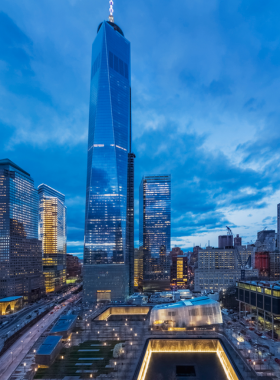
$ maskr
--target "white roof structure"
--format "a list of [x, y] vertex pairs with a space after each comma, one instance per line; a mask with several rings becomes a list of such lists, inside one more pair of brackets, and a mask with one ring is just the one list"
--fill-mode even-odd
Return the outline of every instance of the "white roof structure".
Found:
[[223, 323], [221, 311], [219, 303], [205, 296], [187, 300], [183, 300], [170, 304], [163, 304], [155, 306], [151, 311], [150, 318], [150, 325], [159, 325], [165, 322], [172, 321], [175, 326], [173, 327], [184, 327], [214, 325]]

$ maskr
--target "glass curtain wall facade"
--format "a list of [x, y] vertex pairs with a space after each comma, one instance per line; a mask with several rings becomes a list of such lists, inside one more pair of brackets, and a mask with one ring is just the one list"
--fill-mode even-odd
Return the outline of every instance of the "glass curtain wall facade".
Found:
[[46, 292], [51, 292], [59, 290], [66, 282], [66, 242], [67, 238], [66, 229], [66, 215], [65, 196], [59, 192], [44, 184], [43, 184], [38, 187], [39, 200], [39, 238], [42, 242], [43, 252], [43, 271], [45, 280]]
[[129, 283], [131, 275], [129, 269], [131, 258], [133, 264], [133, 248], [130, 247], [132, 239], [129, 235], [133, 229], [130, 225], [133, 221], [133, 215], [130, 210], [133, 205], [129, 200], [133, 191], [130, 187], [131, 182], [129, 177], [133, 171], [133, 157], [129, 155], [131, 147], [131, 100], [130, 77], [130, 42], [126, 40], [122, 31], [116, 24], [105, 20], [99, 25], [96, 37], [92, 47], [91, 85], [90, 98], [87, 172], [85, 222], [84, 257], [84, 302], [95, 302], [99, 300], [123, 300], [129, 295]]
[[42, 245], [38, 238], [38, 196], [37, 191], [34, 187], [34, 182], [30, 175], [11, 161], [7, 159], [0, 160], [0, 298], [15, 296], [24, 296], [24, 301], [31, 301], [38, 298], [45, 292], [43, 275], [42, 270]]
[[171, 233], [171, 175], [154, 176], [144, 176], [141, 182], [139, 192], [139, 239], [140, 247], [143, 247], [143, 284], [144, 290], [161, 290], [170, 288], [170, 261], [169, 257]]

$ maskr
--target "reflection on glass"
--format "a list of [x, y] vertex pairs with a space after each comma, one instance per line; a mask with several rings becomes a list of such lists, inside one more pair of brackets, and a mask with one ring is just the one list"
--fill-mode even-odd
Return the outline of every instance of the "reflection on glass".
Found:
[[139, 242], [141, 247], [143, 247], [144, 257], [143, 262], [144, 280], [156, 280], [169, 278], [169, 265], [168, 255], [170, 251], [171, 207], [171, 175], [164, 175], [162, 176], [147, 176], [142, 178], [139, 191]]
[[39, 199], [39, 238], [42, 242], [43, 250], [43, 268], [45, 280], [46, 292], [58, 291], [66, 282], [66, 215], [65, 196], [59, 192], [44, 184], [42, 184], [38, 187]]
[[23, 295], [25, 300], [31, 301], [37, 299], [44, 291], [44, 284], [42, 272], [42, 245], [38, 238], [38, 195], [37, 191], [34, 187], [34, 182], [30, 175], [11, 161], [7, 159], [0, 160], [0, 297], [2, 298], [10, 296]]

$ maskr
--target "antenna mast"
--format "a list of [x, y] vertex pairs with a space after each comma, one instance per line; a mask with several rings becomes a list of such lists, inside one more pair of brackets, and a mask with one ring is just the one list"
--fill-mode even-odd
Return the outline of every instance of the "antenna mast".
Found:
[[114, 23], [114, 19], [113, 14], [114, 13], [113, 6], [114, 2], [113, 4], [113, 0], [110, 0], [109, 3], [110, 6], [109, 11], [109, 21], [113, 23]]

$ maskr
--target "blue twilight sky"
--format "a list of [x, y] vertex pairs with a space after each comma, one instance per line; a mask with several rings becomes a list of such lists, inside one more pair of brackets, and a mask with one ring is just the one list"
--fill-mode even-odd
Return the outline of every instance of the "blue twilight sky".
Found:
[[[115, 21], [123, 30], [132, 47], [133, 149], [137, 157], [135, 171], [136, 247], [138, 243], [138, 189], [142, 175], [155, 174], [172, 174], [172, 244], [187, 248], [197, 244], [217, 244], [217, 235], [226, 232], [226, 224], [243, 237], [245, 243], [255, 239], [257, 231], [266, 226], [274, 229], [276, 225], [276, 204], [280, 202], [280, 160], [279, 156], [280, 132], [279, 90], [280, 86], [280, 0], [258, 0], [230, 1], [220, 0], [144, 1], [115, 0]], [[1, 0], [0, 20], [0, 158], [9, 158], [30, 173], [35, 181], [36, 186], [43, 182], [66, 194], [68, 210], [68, 253], [82, 254], [83, 244], [89, 92], [90, 81], [91, 47], [99, 23], [108, 17], [108, 0]]]

